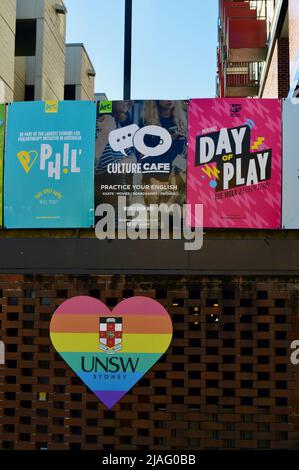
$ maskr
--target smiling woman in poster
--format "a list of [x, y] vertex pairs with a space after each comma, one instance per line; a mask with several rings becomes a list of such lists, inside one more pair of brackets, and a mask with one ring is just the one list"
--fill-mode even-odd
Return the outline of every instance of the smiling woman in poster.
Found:
[[[188, 133], [187, 120], [187, 114], [184, 108], [184, 104], [182, 101], [160, 100], [144, 102], [142, 117], [142, 125], [155, 125], [160, 126], [168, 130], [172, 137], [173, 142], [171, 147], [167, 152], [160, 156], [156, 157], [150, 157], [150, 162], [161, 163], [170, 163], [171, 169], [171, 174], [165, 174], [161, 173], [154, 175], [143, 175], [143, 183], [152, 186], [153, 190], [147, 192], [146, 199], [146, 204], [164, 202], [170, 204], [176, 202], [184, 202], [185, 193], [186, 171], [187, 131]], [[170, 196], [161, 196], [153, 187], [162, 183], [177, 186], [177, 193]]]

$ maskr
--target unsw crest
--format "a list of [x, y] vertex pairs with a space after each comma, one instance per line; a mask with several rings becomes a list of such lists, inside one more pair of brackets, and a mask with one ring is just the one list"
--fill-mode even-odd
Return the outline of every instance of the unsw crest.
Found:
[[100, 317], [99, 322], [99, 330], [100, 350], [105, 352], [108, 354], [113, 354], [119, 351], [122, 347], [122, 335], [123, 331], [122, 318], [118, 317]]

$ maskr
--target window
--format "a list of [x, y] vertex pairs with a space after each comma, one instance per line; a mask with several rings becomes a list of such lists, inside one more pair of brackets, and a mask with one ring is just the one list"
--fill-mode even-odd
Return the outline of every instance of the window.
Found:
[[209, 355], [218, 355], [218, 347], [207, 347], [206, 350], [206, 354]]
[[235, 423], [231, 422], [226, 422], [225, 425], [225, 429], [228, 431], [235, 431]]
[[206, 371], [211, 372], [218, 371], [218, 364], [214, 363], [209, 363], [207, 364], [206, 365]]
[[252, 406], [253, 404], [253, 399], [250, 397], [241, 397], [241, 405], [244, 406]]
[[223, 299], [234, 299], [235, 297], [235, 292], [232, 290], [226, 290], [224, 291], [223, 292]]
[[86, 435], [86, 443], [92, 444], [96, 444], [97, 442], [97, 436], [95, 435]]
[[259, 423], [258, 426], [258, 431], [261, 432], [269, 432], [270, 430], [270, 424], [268, 423]]
[[29, 20], [16, 20], [16, 31], [15, 52], [15, 56], [36, 56], [36, 19]]
[[252, 307], [252, 300], [250, 299], [240, 299], [240, 307], [246, 307], [248, 308]]
[[258, 349], [259, 348], [268, 348], [269, 346], [269, 340], [263, 339], [259, 339], [257, 342]]
[[287, 372], [287, 365], [285, 364], [276, 364], [275, 367], [275, 371], [278, 372], [283, 373]]
[[241, 383], [241, 388], [252, 388], [253, 382], [250, 380], [242, 380]]
[[258, 443], [258, 448], [261, 449], [266, 449], [270, 448], [270, 441], [266, 440], [259, 440]]
[[233, 315], [235, 314], [235, 310], [234, 307], [223, 307], [223, 315]]
[[265, 398], [270, 396], [270, 392], [269, 389], [258, 389], [258, 397], [261, 397]]
[[253, 415], [249, 414], [242, 414], [241, 417], [241, 422], [246, 423], [252, 423], [253, 421]]
[[276, 331], [275, 334], [275, 339], [278, 340], [285, 340], [286, 338], [286, 332], [284, 331]]
[[276, 381], [275, 384], [277, 389], [287, 389], [287, 382], [285, 381]]
[[211, 439], [218, 439], [218, 431], [214, 430], [209, 430], [207, 434], [208, 434], [208, 438]]
[[275, 315], [275, 323], [282, 324], [282, 323], [286, 323], [286, 315]]
[[253, 438], [253, 432], [251, 431], [242, 431], [241, 434], [241, 439], [244, 440], [252, 440]]
[[223, 331], [235, 331], [235, 324], [233, 323], [224, 323], [223, 327]]
[[253, 352], [252, 348], [245, 347], [241, 347], [241, 355], [244, 356], [252, 356], [252, 350]]
[[156, 290], [156, 298], [159, 299], [166, 299], [167, 297], [167, 290]]
[[64, 88], [64, 100], [76, 100], [76, 85], [65, 85]]
[[257, 356], [257, 363], [260, 364], [269, 364], [269, 356]]
[[278, 356], [282, 356], [286, 357], [287, 355], [287, 349], [285, 348], [275, 348], [275, 355]]
[[214, 380], [210, 379], [211, 380], [206, 380], [206, 387], [209, 388], [218, 388], [218, 380]]
[[19, 436], [19, 440], [22, 441], [26, 442], [30, 442], [31, 438], [31, 435], [28, 433], [20, 433]]
[[287, 398], [285, 397], [280, 397], [276, 398], [276, 406], [287, 406]]
[[235, 362], [235, 356], [233, 355], [223, 355], [223, 364], [234, 364]]
[[81, 432], [81, 427], [79, 426], [70, 426], [70, 433], [74, 435], [81, 435], [82, 431]]
[[234, 397], [235, 395], [235, 389], [229, 388], [224, 388], [223, 391], [223, 397]]
[[288, 423], [288, 415], [277, 415], [277, 421], [280, 423]]
[[[251, 331], [241, 331], [241, 338], [242, 340], [247, 339], [251, 340], [253, 337], [253, 335]], [[243, 315], [241, 318], [241, 324], [242, 322]]]
[[173, 304], [172, 302], [173, 307], [183, 307], [184, 305], [184, 299], [178, 298], [173, 298]]
[[207, 396], [209, 397], [206, 397], [206, 404], [209, 405], [217, 405], [218, 403], [218, 397], [211, 396]]
[[218, 300], [216, 299], [206, 299], [206, 307], [215, 307], [217, 306], [218, 308], [219, 303], [218, 305]]
[[226, 440], [225, 443], [225, 447], [228, 448], [235, 448], [235, 441], [233, 440]]
[[269, 324], [267, 323], [258, 323], [257, 326], [257, 330], [260, 331], [269, 331]]
[[201, 375], [200, 371], [189, 371], [188, 373], [188, 377], [189, 379], [198, 380], [200, 379]]
[[270, 380], [270, 374], [267, 372], [258, 372], [258, 376], [257, 377], [259, 381], [266, 381]]
[[212, 330], [208, 331], [210, 330], [206, 331], [206, 339], [218, 339], [218, 331]]
[[258, 290], [257, 293], [257, 298], [260, 299], [267, 299], [268, 295], [267, 291]]
[[235, 373], [230, 371], [224, 371], [223, 374], [223, 380], [235, 380]]
[[233, 339], [223, 339], [223, 347], [232, 348], [235, 346], [235, 340]]

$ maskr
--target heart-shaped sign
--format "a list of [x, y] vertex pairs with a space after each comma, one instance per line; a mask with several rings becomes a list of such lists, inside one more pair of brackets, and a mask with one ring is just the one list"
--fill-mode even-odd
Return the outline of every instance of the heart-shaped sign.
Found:
[[50, 335], [53, 346], [60, 355], [79, 377], [108, 408], [112, 408], [144, 375], [159, 359], [168, 348], [171, 342], [173, 329], [169, 314], [161, 304], [151, 298], [139, 296], [129, 298], [120, 302], [112, 311], [102, 302], [94, 298], [86, 296], [77, 296], [66, 301], [59, 306], [52, 317], [50, 325]]

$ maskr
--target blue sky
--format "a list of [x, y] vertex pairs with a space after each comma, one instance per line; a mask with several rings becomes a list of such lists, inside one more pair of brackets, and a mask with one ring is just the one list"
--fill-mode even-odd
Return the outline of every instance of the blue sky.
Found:
[[[218, 0], [133, 0], [132, 94], [132, 99], [175, 99], [197, 97], [215, 97], [217, 30]], [[64, 0], [68, 10], [67, 23], [67, 42], [84, 42], [97, 73], [96, 82], [96, 92], [106, 92], [109, 99], [121, 99], [123, 91], [123, 47], [124, 25], [124, 0]]]

